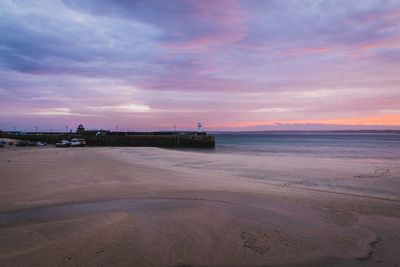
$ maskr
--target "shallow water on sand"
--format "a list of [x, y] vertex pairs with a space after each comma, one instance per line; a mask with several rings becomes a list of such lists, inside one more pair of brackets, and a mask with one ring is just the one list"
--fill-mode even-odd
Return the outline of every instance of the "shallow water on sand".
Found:
[[170, 198], [132, 198], [130, 199], [120, 199], [104, 201], [84, 202], [42, 207], [9, 212], [0, 213], [0, 224], [5, 224], [29, 220], [33, 220], [49, 218], [54, 218], [62, 216], [73, 216], [88, 213], [111, 212], [127, 212], [135, 214], [138, 217], [142, 217], [146, 215], [146, 213], [175, 208], [181, 208], [193, 206], [194, 203], [201, 202], [215, 204], [234, 204], [229, 202], [200, 199]]

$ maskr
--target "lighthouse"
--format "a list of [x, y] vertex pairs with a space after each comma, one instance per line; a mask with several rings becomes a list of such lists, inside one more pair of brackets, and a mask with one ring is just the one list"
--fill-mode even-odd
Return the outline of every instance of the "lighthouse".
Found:
[[200, 134], [203, 132], [202, 125], [202, 123], [200, 122], [198, 122], [197, 129], [197, 133]]

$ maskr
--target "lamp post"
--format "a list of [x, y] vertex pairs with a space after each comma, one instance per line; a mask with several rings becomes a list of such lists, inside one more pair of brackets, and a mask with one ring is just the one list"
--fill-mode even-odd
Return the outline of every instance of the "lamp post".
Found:
[[203, 131], [202, 127], [202, 123], [200, 122], [198, 122], [197, 131], [198, 134], [201, 134]]

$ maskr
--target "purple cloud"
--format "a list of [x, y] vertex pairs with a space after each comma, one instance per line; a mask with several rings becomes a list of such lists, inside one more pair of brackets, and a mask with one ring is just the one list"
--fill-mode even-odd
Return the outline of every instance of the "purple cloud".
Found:
[[264, 125], [276, 122], [301, 123], [305, 121], [338, 121], [350, 118], [375, 123], [381, 121], [395, 126], [400, 116], [399, 74], [400, 36], [400, 3], [396, 1], [377, 2], [373, 1], [352, 2], [346, 1], [246, 1], [232, 0], [210, 1], [180, 0], [170, 1], [154, 0], [132, 1], [90, 0], [84, 1], [70, 0], [45, 2], [5, 0], [0, 3], [1, 16], [0, 23], [0, 128], [9, 128], [14, 124], [25, 124], [30, 127], [38, 121], [55, 128], [58, 119], [73, 124], [83, 122], [104, 127], [116, 123], [149, 129], [163, 128], [172, 123], [190, 128], [195, 121], [202, 120], [214, 127], [238, 127], [242, 125]]

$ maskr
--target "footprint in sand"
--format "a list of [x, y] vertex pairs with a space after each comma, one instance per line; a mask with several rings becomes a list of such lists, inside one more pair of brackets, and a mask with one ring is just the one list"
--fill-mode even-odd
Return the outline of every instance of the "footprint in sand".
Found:
[[243, 241], [243, 247], [244, 247], [260, 255], [269, 257], [274, 258], [279, 258], [284, 257], [291, 254], [298, 253], [302, 250], [304, 251], [309, 250], [315, 249], [315, 246], [305, 241], [293, 238], [277, 230], [271, 230], [259, 229], [257, 230], [249, 230], [241, 232], [241, 238]]
[[377, 178], [387, 176], [391, 174], [390, 169], [388, 168], [376, 168], [373, 173], [362, 174], [360, 175], [355, 176], [355, 178]]

